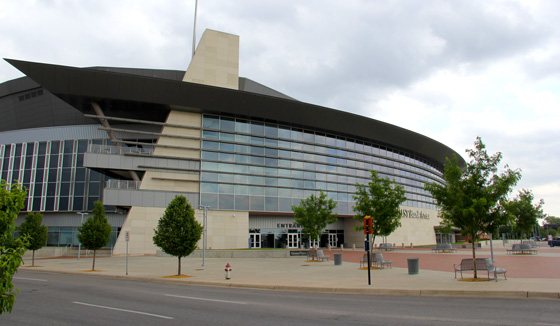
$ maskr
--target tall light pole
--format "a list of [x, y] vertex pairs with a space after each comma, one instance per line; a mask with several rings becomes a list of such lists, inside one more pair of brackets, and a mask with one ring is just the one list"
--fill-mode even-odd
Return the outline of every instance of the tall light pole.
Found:
[[[81, 216], [81, 224], [79, 225], [83, 225], [83, 219], [84, 215], [86, 215], [89, 213], [85, 212], [78, 212], [75, 214], [80, 214]], [[80, 259], [81, 249], [81, 242], [79, 242], [79, 249], [78, 256], [78, 260]]]
[[195, 0], [195, 5], [194, 20], [193, 35], [192, 54], [193, 59], [195, 54], [196, 48], [196, 32], [197, 14], [198, 0]]
[[203, 252], [202, 259], [203, 257], [202, 266], [205, 266], [205, 255], [207, 232], [207, 211], [210, 207], [211, 206], [206, 206], [200, 205], [199, 208], [203, 210]]

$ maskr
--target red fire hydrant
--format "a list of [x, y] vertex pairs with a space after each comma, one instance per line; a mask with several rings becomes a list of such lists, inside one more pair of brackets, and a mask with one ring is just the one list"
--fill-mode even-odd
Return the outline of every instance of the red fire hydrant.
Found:
[[228, 262], [225, 268], [225, 279], [227, 280], [231, 279], [230, 273], [232, 269], [229, 263]]

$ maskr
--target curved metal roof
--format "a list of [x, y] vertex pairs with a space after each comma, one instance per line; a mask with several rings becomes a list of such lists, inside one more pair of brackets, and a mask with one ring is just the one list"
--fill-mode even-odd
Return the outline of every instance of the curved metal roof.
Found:
[[171, 109], [210, 113], [212, 112], [251, 117], [303, 126], [307, 126], [389, 145], [407, 152], [419, 154], [427, 159], [443, 164], [446, 158], [456, 154], [461, 165], [465, 164], [464, 159], [449, 147], [421, 134], [377, 120], [341, 111], [293, 100], [259, 94], [180, 81], [85, 68], [70, 67], [9, 59], [4, 59], [46, 89], [84, 113], [94, 113], [90, 102], [95, 101], [101, 105], [106, 115], [121, 116], [149, 120], [160, 120]]

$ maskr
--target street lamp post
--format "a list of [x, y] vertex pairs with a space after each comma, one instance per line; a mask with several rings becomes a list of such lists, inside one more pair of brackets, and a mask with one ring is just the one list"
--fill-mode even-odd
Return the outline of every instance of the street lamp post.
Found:
[[203, 210], [203, 252], [202, 259], [203, 257], [202, 266], [205, 266], [205, 255], [207, 232], [207, 210], [211, 207], [207, 206], [200, 205], [199, 208]]
[[[84, 215], [86, 215], [89, 213], [85, 212], [78, 212], [75, 214], [80, 214], [81, 216], [81, 225], [83, 225], [83, 219]], [[78, 256], [78, 260], [80, 259], [81, 249], [81, 242], [79, 242], [79, 249]]]

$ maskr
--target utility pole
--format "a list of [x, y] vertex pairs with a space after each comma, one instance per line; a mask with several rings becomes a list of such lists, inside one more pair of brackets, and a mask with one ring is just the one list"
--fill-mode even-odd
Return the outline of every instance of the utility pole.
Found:
[[211, 207], [209, 206], [200, 205], [199, 208], [203, 210], [203, 252], [202, 259], [203, 257], [202, 263], [203, 268], [205, 265], [205, 255], [207, 236], [207, 210]]

